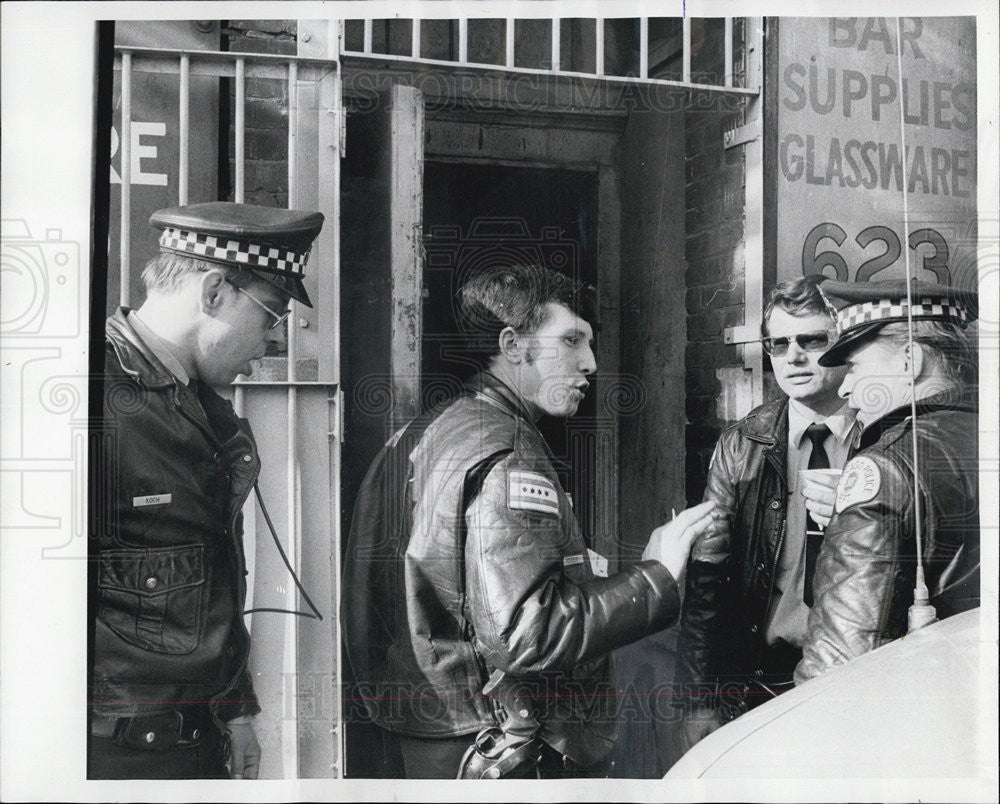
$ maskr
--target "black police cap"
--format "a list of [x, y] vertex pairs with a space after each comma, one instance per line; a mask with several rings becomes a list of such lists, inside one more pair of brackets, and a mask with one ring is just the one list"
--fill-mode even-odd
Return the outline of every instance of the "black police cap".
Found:
[[325, 218], [321, 213], [291, 210], [230, 202], [209, 202], [158, 210], [150, 218], [151, 225], [162, 230], [159, 249], [251, 272], [255, 276], [274, 285], [292, 298], [307, 306], [312, 306], [303, 283], [304, 271], [312, 244], [322, 227]]
[[909, 297], [913, 300], [911, 315], [914, 321], [943, 321], [963, 328], [978, 316], [978, 294], [974, 291], [964, 290], [940, 284], [912, 279], [908, 296], [906, 278], [868, 282], [847, 282], [826, 280], [818, 287], [835, 313], [839, 339], [818, 359], [819, 364], [825, 366], [842, 365], [850, 351], [859, 345], [859, 341], [873, 334], [888, 323], [908, 321]]

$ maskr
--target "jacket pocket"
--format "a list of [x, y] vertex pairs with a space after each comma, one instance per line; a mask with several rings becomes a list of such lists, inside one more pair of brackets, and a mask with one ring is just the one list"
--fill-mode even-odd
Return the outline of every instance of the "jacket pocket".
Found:
[[168, 654], [184, 654], [192, 652], [199, 642], [202, 603], [205, 587], [204, 550], [202, 544], [177, 547], [140, 550], [129, 549], [104, 551], [100, 554], [98, 582], [101, 596], [100, 618], [110, 628], [129, 643], [147, 650]]

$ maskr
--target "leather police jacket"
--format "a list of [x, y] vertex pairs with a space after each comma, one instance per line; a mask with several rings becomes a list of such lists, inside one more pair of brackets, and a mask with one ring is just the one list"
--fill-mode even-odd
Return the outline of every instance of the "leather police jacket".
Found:
[[788, 418], [788, 399], [784, 397], [761, 405], [722, 433], [712, 456], [704, 499], [717, 502], [717, 510], [725, 515], [726, 525], [718, 534], [696, 541], [689, 561], [677, 651], [674, 704], [682, 708], [703, 707], [730, 709], [741, 704], [746, 680], [761, 669], [767, 620], [784, 533], [788, 493], [786, 474]]
[[[867, 427], [839, 483], [833, 518], [827, 527], [814, 578], [815, 603], [810, 612], [807, 639], [794, 677], [798, 684], [906, 634], [908, 613], [916, 580], [916, 515], [914, 473], [919, 491], [919, 512], [922, 524], [923, 564], [931, 602], [939, 620], [980, 605], [980, 560], [977, 458], [978, 452], [977, 414], [974, 408], [939, 395], [919, 402], [915, 423], [908, 404]], [[917, 435], [918, 465], [914, 472], [912, 433]]]
[[94, 660], [91, 699], [95, 713], [114, 716], [146, 715], [206, 702], [220, 721], [260, 711], [247, 670], [249, 639], [242, 614], [246, 591], [241, 509], [258, 475], [259, 459], [248, 422], [235, 416], [230, 403], [204, 388], [201, 402], [195, 391], [178, 381], [139, 338], [121, 308], [107, 321], [103, 413], [93, 475], [91, 536], [96, 547], [98, 604], [94, 626]]
[[580, 527], [557, 477], [549, 450], [525, 407], [502, 381], [484, 372], [442, 411], [420, 418], [396, 433], [378, 455], [362, 484], [354, 510], [343, 579], [342, 622], [350, 665], [371, 718], [380, 726], [405, 735], [433, 738], [468, 734], [501, 723], [506, 713], [482, 689], [496, 669], [515, 682], [521, 698], [533, 702], [542, 740], [583, 766], [594, 764], [609, 753], [616, 733], [615, 700], [608, 652], [673, 623], [679, 610], [678, 588], [671, 574], [657, 561], [646, 561], [605, 579], [594, 576]]

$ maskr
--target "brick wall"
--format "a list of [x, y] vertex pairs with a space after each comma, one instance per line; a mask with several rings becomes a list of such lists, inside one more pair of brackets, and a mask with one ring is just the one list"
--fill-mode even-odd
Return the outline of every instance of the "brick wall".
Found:
[[[288, 203], [288, 86], [283, 80], [247, 78], [245, 88], [245, 132], [244, 137], [245, 159], [244, 201], [267, 206], [286, 207]], [[234, 52], [242, 52], [296, 55], [296, 20], [241, 20], [222, 22], [223, 46]], [[229, 81], [229, 174], [222, 178], [224, 196], [232, 200], [235, 177], [235, 146], [233, 121], [235, 117], [234, 82]]]
[[718, 416], [717, 401], [723, 392], [718, 376], [719, 369], [743, 366], [739, 347], [723, 344], [724, 328], [744, 323], [744, 268], [743, 221], [745, 194], [743, 147], [723, 148], [723, 133], [742, 123], [742, 108], [733, 108], [720, 96], [700, 98], [694, 95], [686, 116], [686, 280], [687, 337], [686, 354], [686, 491], [689, 505], [701, 500], [712, 450], [726, 422]]

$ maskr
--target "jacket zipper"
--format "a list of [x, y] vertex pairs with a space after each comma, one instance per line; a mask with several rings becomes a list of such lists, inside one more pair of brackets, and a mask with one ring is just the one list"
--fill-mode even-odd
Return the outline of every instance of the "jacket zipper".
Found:
[[771, 576], [769, 584], [769, 591], [765, 616], [770, 609], [770, 604], [772, 599], [776, 581], [776, 575], [785, 536], [787, 522], [783, 520], [771, 567]]
[[[228, 521], [227, 535], [234, 559], [238, 558], [240, 545], [236, 545], [236, 520], [247, 500], [254, 483], [250, 483], [241, 495], [232, 515]], [[240, 595], [235, 602], [237, 628], [242, 629], [247, 646], [251, 640], [247, 630], [240, 610], [246, 598], [246, 581], [239, 563], [235, 562], [234, 569]], [[249, 650], [247, 650], [236, 673], [232, 676], [224, 690], [210, 698], [209, 707], [214, 720], [220, 725], [216, 713], [218, 701], [233, 690], [248, 666]], [[214, 432], [196, 417], [186, 411], [183, 404], [177, 404], [180, 413], [202, 431], [208, 439], [213, 448], [221, 448], [222, 444], [218, 440]], [[176, 385], [173, 390], [175, 402], [178, 402]], [[227, 472], [227, 480], [231, 481]]]
[[760, 664], [766, 644], [766, 636], [769, 618], [771, 603], [775, 589], [777, 569], [784, 540], [787, 522], [783, 518], [782, 525], [771, 566], [768, 594], [764, 612], [764, 618], [758, 635], [756, 668], [760, 668]]

